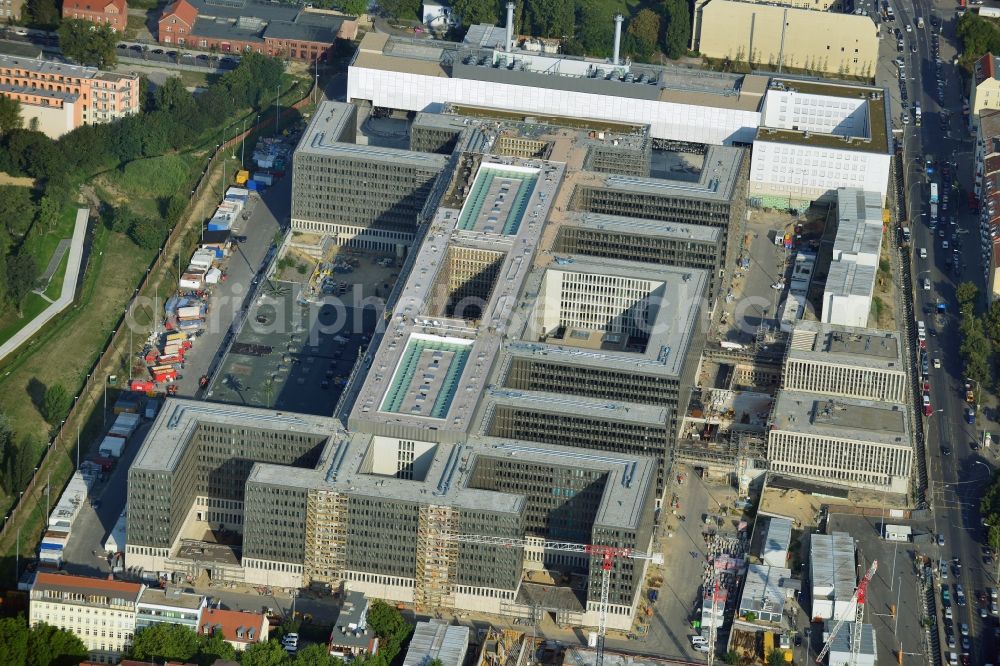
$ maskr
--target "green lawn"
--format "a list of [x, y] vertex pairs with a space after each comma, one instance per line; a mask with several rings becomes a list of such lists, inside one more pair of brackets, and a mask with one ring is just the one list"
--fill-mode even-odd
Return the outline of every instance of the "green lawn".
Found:
[[68, 249], [60, 262], [59, 267], [53, 275], [48, 286], [44, 292], [45, 296], [54, 301], [61, 295], [63, 283], [67, 268], [70, 253]]
[[33, 293], [28, 296], [22, 309], [22, 316], [13, 320], [0, 327], [0, 343], [5, 342], [14, 334], [44, 310], [49, 304], [37, 295]]

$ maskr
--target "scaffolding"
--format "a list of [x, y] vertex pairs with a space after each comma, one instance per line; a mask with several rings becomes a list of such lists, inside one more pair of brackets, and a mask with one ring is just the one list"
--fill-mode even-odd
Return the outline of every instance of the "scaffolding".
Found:
[[416, 572], [414, 599], [417, 609], [437, 609], [450, 607], [454, 605], [451, 599], [451, 581], [455, 578], [458, 555], [459, 542], [441, 537], [458, 531], [459, 516], [457, 511], [452, 507], [437, 505], [425, 505], [420, 508], [418, 519]]
[[304, 568], [305, 580], [311, 582], [333, 584], [340, 578], [344, 569], [345, 555], [344, 546], [347, 542], [348, 497], [342, 493], [326, 490], [314, 490], [309, 493], [306, 517], [306, 528]]

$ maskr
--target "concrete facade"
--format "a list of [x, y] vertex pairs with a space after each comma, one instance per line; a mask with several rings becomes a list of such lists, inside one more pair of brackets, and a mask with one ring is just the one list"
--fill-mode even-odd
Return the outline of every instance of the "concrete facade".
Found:
[[837, 190], [838, 227], [834, 243], [832, 259], [823, 293], [822, 316], [823, 323], [864, 328], [868, 324], [883, 238], [882, 199], [879, 193], [844, 188]]
[[696, 50], [707, 58], [747, 63], [752, 67], [781, 68], [785, 71], [803, 70], [841, 76], [872, 77], [878, 58], [879, 32], [871, 17], [836, 12], [816, 11], [814, 7], [803, 8], [734, 0], [711, 0], [696, 9], [700, 12], [699, 33], [694, 36]]
[[[139, 108], [139, 76], [135, 74], [121, 74], [100, 71], [96, 68], [57, 63], [47, 60], [0, 55], [0, 94], [20, 100], [24, 108], [22, 112], [26, 121], [33, 117], [38, 117], [39, 128], [54, 138], [64, 133], [63, 129], [70, 125], [68, 131], [81, 125], [109, 122], [137, 112]], [[50, 113], [50, 109], [55, 109], [58, 113]]]

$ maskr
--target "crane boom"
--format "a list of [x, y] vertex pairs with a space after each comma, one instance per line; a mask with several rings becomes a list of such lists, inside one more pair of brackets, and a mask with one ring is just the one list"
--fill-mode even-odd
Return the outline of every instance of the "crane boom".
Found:
[[[852, 598], [855, 605], [854, 619], [855, 623], [852, 633], [851, 645], [852, 655], [852, 663], [848, 666], [855, 666], [860, 646], [861, 632], [861, 626], [863, 618], [863, 609], [866, 598], [867, 588], [877, 569], [877, 560], [875, 560], [859, 583]], [[830, 650], [832, 644], [843, 625], [850, 617], [850, 612], [843, 614], [834, 626], [827, 641], [816, 659], [816, 663], [821, 663]]]
[[616, 558], [625, 558], [650, 561], [662, 565], [664, 561], [662, 553], [647, 553], [630, 548], [593, 544], [582, 544], [570, 542], [543, 540], [541, 542], [509, 537], [468, 534], [455, 534], [441, 533], [441, 538], [465, 543], [469, 543], [510, 547], [530, 547], [578, 553], [601, 558], [602, 575], [598, 622], [596, 666], [603, 666], [604, 649], [610, 582], [610, 572]]

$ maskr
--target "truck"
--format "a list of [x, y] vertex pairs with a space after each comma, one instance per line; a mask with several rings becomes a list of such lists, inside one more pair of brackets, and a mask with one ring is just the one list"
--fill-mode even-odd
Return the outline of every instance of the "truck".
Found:
[[99, 449], [99, 453], [102, 457], [111, 458], [120, 458], [125, 448], [126, 444], [125, 438], [114, 435], [107, 435], [101, 443]]
[[938, 208], [937, 203], [930, 203], [929, 224], [932, 226], [936, 225], [938, 221]]
[[235, 177], [235, 183], [241, 186], [246, 184], [250, 178], [250, 174], [248, 170], [238, 170]]
[[939, 201], [939, 188], [937, 182], [932, 182], [930, 186], [930, 200], [929, 200], [931, 204], [937, 204]]
[[917, 18], [916, 16], [916, 24], [918, 28], [924, 28], [924, 21], [922, 17], [918, 16]]
[[914, 109], [915, 125], [919, 127], [922, 123], [922, 114], [920, 105], [916, 102]]

